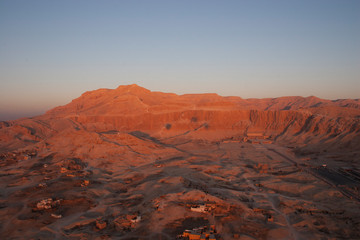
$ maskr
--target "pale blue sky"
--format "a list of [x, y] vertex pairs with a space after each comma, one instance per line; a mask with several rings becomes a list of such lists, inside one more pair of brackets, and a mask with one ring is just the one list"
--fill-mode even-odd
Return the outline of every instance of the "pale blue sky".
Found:
[[155, 1], [143, 0], [120, 1], [68, 0], [55, 1], [47, 0], [0, 0], [0, 120], [36, 115], [56, 106], [66, 104], [86, 91], [101, 88], [115, 88], [119, 85], [135, 83], [151, 90], [178, 93], [192, 93], [215, 92], [221, 95], [234, 95], [246, 98], [254, 97], [259, 98], [295, 95], [306, 96], [314, 95], [326, 99], [360, 98], [360, 0], [284, 0], [280, 1], [240, 0]]

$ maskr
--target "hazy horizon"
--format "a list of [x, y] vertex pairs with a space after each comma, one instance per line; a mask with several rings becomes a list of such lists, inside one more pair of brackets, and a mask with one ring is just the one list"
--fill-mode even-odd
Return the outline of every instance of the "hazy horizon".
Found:
[[[27, 111], [21, 112], [12, 111], [8, 112], [1, 112], [0, 115], [0, 121], [6, 121], [15, 120], [21, 118], [35, 117], [43, 114], [49, 110], [50, 110], [56, 107], [66, 105], [70, 103], [72, 99], [71, 100], [65, 103], [59, 105], [53, 106], [50, 107], [50, 108], [38, 111], [37, 112], [31, 111], [25, 112]], [[174, 93], [179, 95], [188, 94], [202, 94], [211, 93], [209, 92], [194, 92], [190, 93]], [[291, 97], [304, 97], [304, 98], [308, 97], [312, 97], [313, 95], [309, 96], [282, 96], [276, 97], [274, 98]], [[221, 95], [219, 96], [228, 97], [242, 97], [240, 96], [229, 96]], [[152, 89], [147, 89], [153, 92], [159, 92], [159, 91]], [[261, 99], [259, 98], [243, 98], [246, 99]], [[323, 99], [326, 100], [341, 100], [339, 99]], [[93, 90], [88, 90], [90, 91], [94, 91], [99, 89], [95, 89]], [[80, 97], [81, 93], [80, 95], [74, 98], [74, 99]], [[216, 94], [218, 94], [215, 92], [211, 92]], [[164, 92], [167, 93], [171, 93], [169, 92]], [[313, 96], [316, 97], [318, 96]], [[358, 99], [360, 98], [355, 98]]]
[[360, 98], [360, 28], [360, 1], [305, 1], [293, 2], [279, 1], [129, 1], [0, 1], [0, 77], [1, 81], [0, 100], [0, 120], [8, 120], [39, 115], [54, 107], [66, 104], [86, 91], [102, 88], [113, 88], [134, 83], [153, 91], [170, 92], [179, 94], [192, 93], [216, 93], [223, 96], [238, 96], [244, 98], [263, 98], [289, 96], [314, 96], [325, 99]]

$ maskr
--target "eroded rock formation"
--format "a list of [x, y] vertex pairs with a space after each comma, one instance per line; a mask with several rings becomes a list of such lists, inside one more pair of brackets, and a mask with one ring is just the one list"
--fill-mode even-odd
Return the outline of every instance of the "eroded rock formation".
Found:
[[186, 135], [199, 139], [214, 140], [243, 136], [249, 132], [261, 132], [281, 144], [304, 146], [311, 143], [312, 147], [318, 147], [335, 151], [341, 149], [360, 150], [360, 104], [359, 99], [325, 100], [314, 97], [285, 97], [269, 99], [242, 99], [238, 97], [222, 97], [216, 94], [194, 94], [178, 95], [169, 93], [153, 92], [136, 85], [119, 86], [115, 89], [103, 89], [87, 92], [67, 105], [57, 107], [38, 117], [6, 122], [1, 123], [0, 134], [1, 138], [0, 147], [1, 151], [10, 151], [24, 147], [40, 147], [51, 144], [53, 138], [59, 139], [78, 138], [95, 143], [102, 140], [98, 133], [116, 132], [127, 133], [134, 131], [139, 131], [147, 133], [158, 138], [168, 138], [173, 136]]

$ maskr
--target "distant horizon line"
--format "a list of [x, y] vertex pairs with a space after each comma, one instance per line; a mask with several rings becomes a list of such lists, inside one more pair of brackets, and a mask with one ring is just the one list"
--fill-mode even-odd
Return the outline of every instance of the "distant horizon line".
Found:
[[169, 91], [164, 91], [152, 90], [136, 83], [132, 83], [134, 84], [129, 84], [119, 85], [115, 88], [98, 88], [93, 90], [89, 90], [82, 93], [80, 96], [85, 93], [99, 90], [103, 89], [104, 90], [115, 90], [119, 88], [120, 87], [124, 87], [137, 86], [137, 87], [145, 89], [155, 93], [157, 92], [164, 93], [175, 94], [179, 96], [186, 95], [192, 95], [211, 94], [215, 94], [222, 97], [238, 97], [245, 100], [250, 99], [270, 99], [285, 98], [296, 97], [305, 98], [309, 98], [314, 97], [319, 99], [332, 101], [345, 100], [347, 99], [352, 100], [360, 100], [360, 97], [356, 98], [350, 98], [352, 97], [346, 98], [334, 98], [332, 99], [319, 97], [315, 95], [301, 96], [303, 95], [288, 95], [273, 97], [254, 97], [244, 98], [240, 96], [234, 95], [222, 95], [218, 93], [214, 92], [204, 92], [184, 93], [177, 93]]
[[267, 99], [295, 98], [303, 98], [305, 99], [310, 98], [314, 98], [334, 102], [344, 100], [350, 100], [359, 101], [360, 98], [343, 98], [331, 99], [321, 98], [314, 95], [305, 96], [297, 95], [293, 95], [274, 97], [258, 97], [242, 98], [241, 96], [231, 95], [221, 95], [215, 92], [210, 92], [188, 93], [184, 93], [180, 94], [169, 91], [161, 91], [151, 90], [140, 85], [135, 83], [131, 84], [118, 85], [116, 88], [99, 88], [92, 90], [86, 91], [78, 96], [63, 104], [55, 105], [49, 108], [39, 109], [32, 111], [8, 111], [0, 112], [0, 122], [14, 121], [19, 119], [26, 118], [30, 118], [40, 116], [53, 109], [57, 107], [64, 106], [68, 104], [73, 100], [78, 98], [87, 93], [96, 91], [101, 90], [116, 90], [122, 87], [124, 88], [129, 87], [137, 87], [155, 93], [175, 94], [179, 96], [194, 95], [198, 95], [215, 94], [221, 97], [229, 98], [234, 97], [239, 98], [244, 100]]

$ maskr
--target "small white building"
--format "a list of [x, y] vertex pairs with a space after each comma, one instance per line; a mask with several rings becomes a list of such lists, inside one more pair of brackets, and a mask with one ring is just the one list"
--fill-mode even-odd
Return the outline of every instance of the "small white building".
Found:
[[202, 213], [205, 213], [207, 210], [205, 205], [199, 205], [195, 207], [191, 207], [191, 211]]

